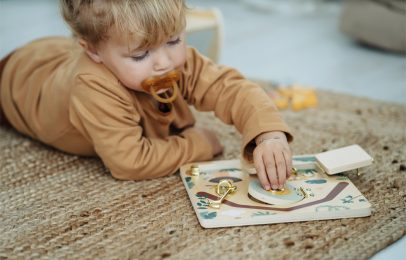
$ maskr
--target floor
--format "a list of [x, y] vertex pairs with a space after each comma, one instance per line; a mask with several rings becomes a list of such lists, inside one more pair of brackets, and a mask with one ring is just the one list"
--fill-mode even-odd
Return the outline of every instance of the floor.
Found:
[[[406, 56], [389, 53], [359, 45], [341, 33], [338, 28], [340, 15], [341, 1], [335, 0], [326, 1], [316, 0], [283, 0], [273, 0], [273, 6], [268, 3], [272, 0], [188, 0], [188, 5], [209, 8], [216, 7], [222, 12], [224, 24], [224, 40], [220, 63], [235, 67], [248, 77], [272, 81], [282, 84], [298, 83], [303, 85], [382, 100], [406, 105]], [[56, 0], [0, 0], [0, 57], [4, 55], [19, 45], [36, 38], [48, 35], [70, 35], [59, 14]], [[404, 238], [376, 255], [371, 259], [400, 259], [401, 254], [405, 253], [406, 239]], [[312, 5], [315, 1], [320, 4]], [[264, 7], [260, 11], [259, 6]]]

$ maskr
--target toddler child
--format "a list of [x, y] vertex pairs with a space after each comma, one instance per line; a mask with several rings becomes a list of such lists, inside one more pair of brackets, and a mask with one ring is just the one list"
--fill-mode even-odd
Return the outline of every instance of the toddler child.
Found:
[[292, 138], [287, 126], [283, 121], [274, 104], [261, 87], [247, 80], [235, 70], [215, 64], [185, 44], [185, 4], [183, 0], [60, 0], [63, 16], [73, 32], [75, 38], [51, 37], [37, 40], [17, 49], [0, 63], [0, 106], [5, 120], [18, 131], [64, 152], [87, 156], [98, 155], [114, 177], [123, 180], [137, 180], [161, 177], [173, 173], [182, 165], [189, 162], [209, 160], [222, 151], [222, 147], [218, 139], [212, 131], [194, 127], [195, 120], [189, 108], [190, 104], [200, 111], [213, 111], [223, 122], [234, 125], [243, 136], [243, 158], [254, 163], [260, 182], [266, 190], [282, 188], [291, 171], [291, 154], [288, 143]]

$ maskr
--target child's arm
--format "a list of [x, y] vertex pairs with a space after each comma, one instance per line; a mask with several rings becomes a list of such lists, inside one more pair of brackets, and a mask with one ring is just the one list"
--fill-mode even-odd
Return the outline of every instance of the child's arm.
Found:
[[[243, 157], [249, 161], [253, 161], [260, 172], [263, 169], [270, 169], [267, 175], [273, 185], [279, 187], [281, 183], [275, 181], [275, 175], [272, 170], [273, 167], [265, 167], [264, 163], [268, 163], [275, 155], [279, 157], [277, 161], [281, 164], [281, 159], [282, 151], [290, 151], [286, 141], [292, 141], [292, 136], [288, 127], [284, 122], [273, 101], [259, 85], [247, 80], [237, 71], [228, 67], [217, 65], [201, 55], [194, 49], [188, 49], [188, 58], [181, 83], [183, 96], [193, 105], [199, 110], [208, 111], [214, 111], [216, 116], [220, 118], [225, 123], [234, 125], [243, 136], [242, 145]], [[270, 132], [282, 132], [280, 140], [268, 141], [263, 144], [256, 144], [255, 140], [259, 135]], [[285, 166], [281, 165], [277, 171], [282, 183], [287, 176], [289, 171], [283, 168], [290, 169], [290, 156], [286, 153]], [[253, 158], [255, 149], [256, 154], [261, 154], [263, 167], [261, 168], [260, 157]], [[264, 181], [265, 174], [262, 173], [262, 183], [265, 189], [268, 182]]]
[[212, 140], [210, 132], [192, 127], [186, 129], [182, 133], [164, 138], [146, 138], [143, 134], [142, 118], [134, 106], [133, 97], [126, 88], [116, 83], [90, 75], [82, 75], [72, 90], [72, 95], [70, 107], [70, 119], [73, 124], [93, 145], [96, 152], [115, 178], [126, 180], [136, 180], [156, 178], [176, 172], [180, 166], [188, 162], [210, 160], [219, 149], [216, 145], [216, 140]]

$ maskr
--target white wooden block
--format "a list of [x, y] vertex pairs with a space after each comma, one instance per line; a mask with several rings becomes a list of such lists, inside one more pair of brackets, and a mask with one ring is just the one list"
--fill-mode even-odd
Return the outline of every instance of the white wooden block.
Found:
[[373, 158], [367, 153], [358, 145], [349, 146], [320, 153], [315, 155], [319, 165], [326, 173], [330, 175], [340, 173], [347, 171], [356, 169], [367, 166], [372, 164]]
[[192, 46], [199, 50], [202, 54], [208, 57], [214, 61], [214, 62], [218, 62], [220, 58], [223, 41], [223, 19], [222, 14], [220, 10], [216, 8], [206, 9], [197, 8], [188, 10], [186, 15], [187, 23], [186, 31], [187, 35], [187, 43]]

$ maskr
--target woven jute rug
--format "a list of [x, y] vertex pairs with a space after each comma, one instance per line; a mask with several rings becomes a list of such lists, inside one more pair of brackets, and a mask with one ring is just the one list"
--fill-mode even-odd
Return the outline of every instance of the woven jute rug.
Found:
[[[64, 154], [25, 137], [8, 128], [0, 127], [0, 259], [14, 258], [123, 259], [158, 259], [162, 258], [183, 259], [252, 259], [256, 258], [291, 259], [366, 259], [402, 237], [406, 230], [405, 198], [406, 134], [406, 107], [362, 98], [322, 91], [318, 91], [319, 108], [296, 112], [283, 111], [284, 117], [295, 133], [295, 140], [292, 144], [293, 154], [304, 154], [315, 153], [356, 143], [362, 146], [376, 160], [360, 178], [355, 173], [348, 176], [374, 207], [372, 216], [363, 218], [318, 221], [239, 227], [211, 229], [203, 229], [199, 224], [179, 175], [144, 181], [118, 181], [112, 178], [99, 159], [85, 158]], [[233, 127], [224, 125], [209, 113], [197, 113], [198, 125], [212, 128], [217, 132], [225, 146], [225, 153], [219, 159], [239, 158], [240, 136]]]

